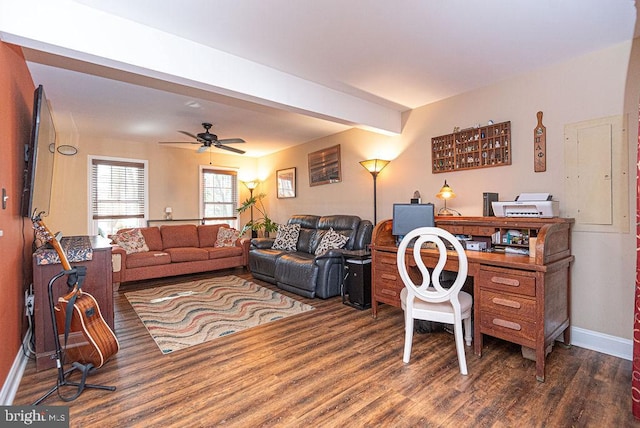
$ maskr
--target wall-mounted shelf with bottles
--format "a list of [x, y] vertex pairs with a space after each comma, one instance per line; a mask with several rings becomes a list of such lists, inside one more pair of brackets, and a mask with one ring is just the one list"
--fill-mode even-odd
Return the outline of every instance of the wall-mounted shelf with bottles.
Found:
[[432, 173], [438, 173], [478, 168], [510, 165], [512, 160], [512, 146], [510, 121], [465, 129], [449, 134], [432, 138]]

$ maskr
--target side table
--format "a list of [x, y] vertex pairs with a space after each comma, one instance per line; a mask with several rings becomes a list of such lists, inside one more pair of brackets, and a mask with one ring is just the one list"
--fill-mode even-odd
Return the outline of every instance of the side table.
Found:
[[343, 255], [345, 259], [345, 271], [344, 282], [342, 288], [342, 300], [343, 304], [362, 310], [367, 309], [371, 307], [371, 250], [363, 250], [343, 251]]
[[[86, 266], [86, 276], [82, 289], [93, 296], [98, 303], [102, 316], [111, 329], [115, 331], [114, 326], [114, 315], [112, 277], [112, 261], [110, 240], [99, 236], [71, 237], [62, 238], [61, 245], [67, 255], [72, 266]], [[59, 259], [43, 261], [56, 252], [43, 247], [35, 252], [32, 257], [33, 271], [36, 364], [36, 371], [48, 369], [56, 366], [55, 353], [55, 340], [52, 333], [51, 312], [48, 300], [48, 281], [63, 269]], [[91, 253], [91, 260], [83, 260], [80, 249], [75, 246], [77, 241], [88, 241]], [[55, 301], [59, 295], [66, 294], [68, 290], [65, 281], [57, 281]]]

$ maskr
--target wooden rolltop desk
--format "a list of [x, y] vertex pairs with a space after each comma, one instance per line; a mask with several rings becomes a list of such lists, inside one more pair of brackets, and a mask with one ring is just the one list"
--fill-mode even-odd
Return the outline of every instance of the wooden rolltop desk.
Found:
[[[534, 218], [455, 217], [436, 217], [436, 225], [456, 235], [463, 235], [474, 242], [483, 242], [491, 251], [466, 251], [469, 267], [468, 276], [473, 278], [474, 312], [474, 351], [480, 357], [482, 350], [482, 338], [485, 334], [522, 345], [535, 351], [537, 380], [543, 381], [546, 351], [550, 349], [556, 339], [561, 335], [565, 344], [570, 344], [570, 265], [574, 258], [571, 254], [571, 229], [574, 219], [552, 218], [548, 219]], [[392, 220], [385, 220], [375, 226], [372, 238], [372, 315], [376, 318], [379, 302], [400, 307], [400, 292], [404, 286], [397, 270], [397, 248], [395, 238], [392, 234]], [[423, 259], [428, 267], [434, 267], [438, 256], [436, 250], [423, 250]], [[446, 270], [457, 270], [457, 256], [451, 251]]]

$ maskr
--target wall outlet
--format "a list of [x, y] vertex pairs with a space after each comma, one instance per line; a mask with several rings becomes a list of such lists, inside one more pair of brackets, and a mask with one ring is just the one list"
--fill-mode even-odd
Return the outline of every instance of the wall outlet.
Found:
[[32, 294], [27, 294], [25, 300], [26, 312], [27, 316], [32, 316], [34, 312], [34, 295]]

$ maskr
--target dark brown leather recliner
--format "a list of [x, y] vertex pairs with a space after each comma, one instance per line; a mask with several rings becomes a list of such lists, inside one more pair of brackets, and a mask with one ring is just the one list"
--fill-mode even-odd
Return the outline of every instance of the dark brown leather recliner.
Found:
[[316, 256], [315, 251], [323, 237], [330, 229], [348, 237], [344, 250], [357, 250], [366, 249], [370, 243], [373, 226], [371, 222], [352, 215], [334, 215], [321, 217], [313, 215], [293, 215], [286, 224], [300, 224], [300, 231], [295, 251], [290, 251], [271, 249], [275, 238], [252, 238], [249, 254], [249, 266], [253, 276], [259, 279], [275, 284], [280, 288], [310, 298], [318, 297], [327, 298], [340, 295], [344, 272], [344, 258], [341, 250], [331, 250], [321, 255]]

